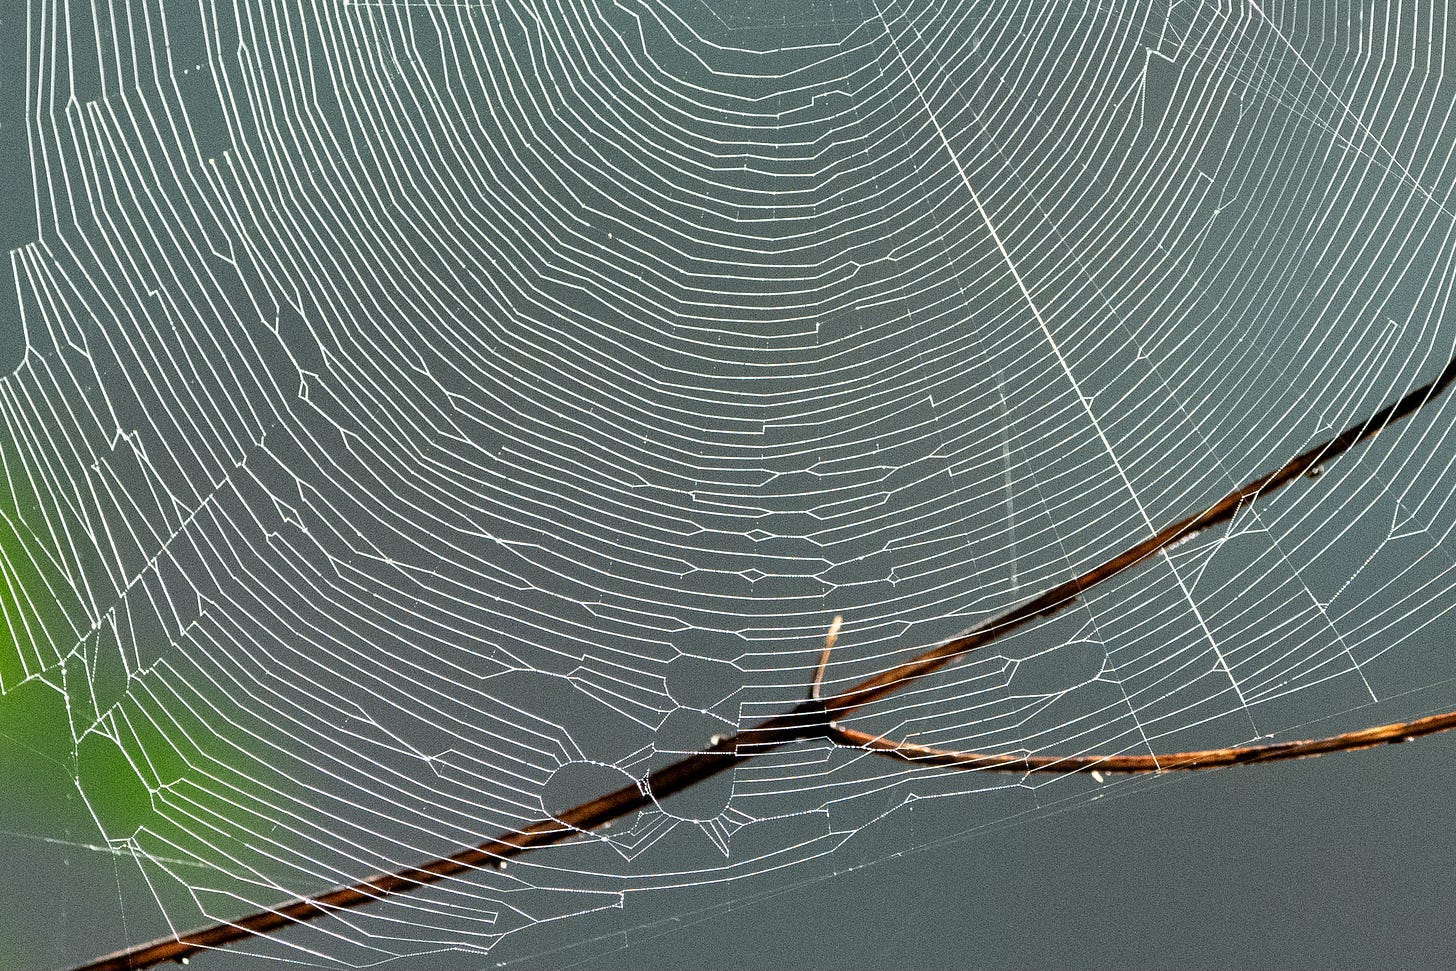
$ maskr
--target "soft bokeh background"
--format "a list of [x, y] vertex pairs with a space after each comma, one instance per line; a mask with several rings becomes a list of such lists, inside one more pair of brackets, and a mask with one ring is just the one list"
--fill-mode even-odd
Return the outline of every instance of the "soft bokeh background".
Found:
[[[16, 176], [0, 189], [0, 228], [15, 286], [0, 289], [0, 967], [45, 969], [459, 847], [647, 769], [801, 697], [828, 618], [848, 617], [829, 677], [843, 685], [1106, 556], [1431, 378], [1453, 352], [1452, 16], [1432, 4], [886, 4], [854, 0], [427, 3], [0, 0], [0, 148]], [[1189, 778], [1044, 780], [926, 772], [805, 744], [645, 811], [598, 840], [197, 961], [199, 968], [394, 966], [399, 968], [1144, 966], [1431, 967], [1452, 952], [1449, 738], [1356, 754]], [[930, 743], [1042, 752], [1145, 751], [1323, 734], [1455, 708], [1456, 399], [1443, 399], [1309, 481], [864, 717], [863, 724]]]

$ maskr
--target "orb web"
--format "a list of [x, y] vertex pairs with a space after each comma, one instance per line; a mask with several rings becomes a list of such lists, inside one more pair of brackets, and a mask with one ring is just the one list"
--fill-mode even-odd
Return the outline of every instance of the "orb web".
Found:
[[[1450, 17], [1439, 5], [891, 2], [376, 2], [75, 4], [30, 0], [21, 147], [34, 177], [16, 217], [4, 382], [3, 691], [58, 704], [57, 748], [105, 849], [144, 890], [154, 924], [181, 929], [443, 854], [560, 811], [801, 700], [832, 616], [846, 619], [826, 680], [842, 687], [1082, 570], [1426, 381], [1453, 353]], [[1039, 625], [872, 706], [856, 724], [924, 744], [998, 752], [1145, 753], [1270, 737], [1449, 679], [1453, 404], [1439, 402], [1361, 451]], [[959, 799], [969, 820], [1005, 818], [1087, 782], [946, 772], [807, 742], [768, 754], [599, 832], [242, 950], [334, 967], [437, 952], [504, 957], [573, 937], [569, 918], [621, 907], [629, 896], [720, 882], [745, 895], [930, 798]]]

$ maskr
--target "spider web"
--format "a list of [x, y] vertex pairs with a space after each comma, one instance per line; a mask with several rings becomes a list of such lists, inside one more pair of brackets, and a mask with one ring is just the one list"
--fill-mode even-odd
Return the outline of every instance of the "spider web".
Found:
[[[845, 686], [1095, 563], [1427, 381], [1453, 353], [1451, 24], [1444, 8], [1425, 4], [1243, 3], [566, 2], [30, 3], [7, 40], [25, 73], [0, 128], [31, 181], [4, 221], [15, 284], [6, 309], [0, 595], [0, 731], [53, 772], [17, 831], [58, 826], [108, 859], [135, 938], [209, 922], [472, 845], [612, 788], [802, 699], [831, 617], [846, 619], [826, 680]], [[855, 725], [934, 746], [1016, 753], [1148, 753], [1274, 737], [1447, 681], [1453, 564], [1452, 407], [1447, 399], [1334, 465], [1038, 626], [869, 708]], [[955, 798], [965, 819], [990, 824], [1088, 791], [1087, 781], [959, 773], [898, 764], [816, 742], [772, 752], [594, 835], [239, 950], [330, 967], [438, 952], [506, 958], [584, 936], [568, 918], [621, 907], [629, 896], [719, 883], [749, 896], [928, 798]]]

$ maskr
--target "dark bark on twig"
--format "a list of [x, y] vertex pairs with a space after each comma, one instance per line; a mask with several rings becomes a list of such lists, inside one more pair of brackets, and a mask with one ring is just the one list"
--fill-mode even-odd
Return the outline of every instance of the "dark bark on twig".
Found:
[[[973, 768], [1012, 768], [1011, 759], [1020, 758], [1035, 771], [1060, 771], [1053, 766], [1091, 757], [1000, 757], [918, 748], [925, 758], [910, 758], [917, 748], [838, 727], [833, 723], [1015, 630], [1064, 609], [1085, 591], [1147, 561], [1177, 543], [1231, 519], [1240, 508], [1320, 468], [1444, 392], [1456, 378], [1456, 358], [1451, 359], [1437, 378], [1351, 428], [1233, 491], [1208, 508], [1171, 525], [1098, 566], [903, 663], [863, 681], [827, 700], [818, 696], [828, 649], [816, 670], [810, 698], [794, 708], [650, 774], [646, 779], [458, 853], [282, 904], [242, 918], [124, 949], [77, 967], [72, 971], [133, 971], [293, 926], [476, 871], [503, 868], [508, 860], [536, 848], [551, 845], [637, 811], [754, 757], [799, 739], [828, 738], [913, 761]], [[1169, 759], [1162, 769], [1208, 767], [1219, 757], [1230, 765], [1343, 751], [1447, 729], [1456, 723], [1456, 712], [1395, 726], [1385, 726], [1315, 741], [1157, 756], [1106, 756], [1096, 763], [1063, 770], [1156, 771], [1152, 768], [1109, 768], [1114, 759]], [[988, 759], [997, 764], [968, 765], [970, 759]], [[1210, 765], [1172, 764], [1190, 758]]]

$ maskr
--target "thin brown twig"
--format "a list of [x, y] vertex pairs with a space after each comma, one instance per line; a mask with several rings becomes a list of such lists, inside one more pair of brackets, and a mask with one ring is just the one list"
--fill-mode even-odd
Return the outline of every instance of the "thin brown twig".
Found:
[[1286, 464], [1237, 488], [1201, 512], [1185, 517], [1084, 573], [1051, 588], [1007, 612], [976, 625], [963, 634], [852, 687], [828, 705], [832, 716], [842, 717], [933, 672], [949, 663], [1032, 621], [1052, 615], [1070, 605], [1081, 593], [1117, 576], [1181, 542], [1231, 519], [1241, 508], [1305, 475], [1317, 473], [1323, 466], [1416, 410], [1446, 390], [1456, 378], [1456, 357], [1451, 358], [1437, 378], [1377, 412], [1373, 417], [1290, 459]]
[[[1070, 755], [1044, 755], [993, 753], [943, 749], [845, 727], [831, 721], [825, 725], [826, 738], [836, 743], [919, 766], [936, 766], [968, 771], [1062, 774], [1090, 771], [1097, 774], [1159, 774], [1172, 771], [1195, 771], [1300, 759], [1406, 742], [1456, 728], [1456, 710], [1412, 720], [1385, 724], [1317, 738], [1198, 750], [1133, 755], [1118, 753]], [[829, 630], [812, 681], [811, 697], [819, 698], [819, 687], [843, 619], [837, 615]]]
[[1159, 754], [1011, 755], [953, 751], [890, 739], [842, 726], [829, 726], [828, 733], [833, 741], [917, 765], [932, 765], [963, 770], [1063, 774], [1090, 771], [1106, 774], [1155, 774], [1174, 771], [1192, 771], [1293, 760], [1405, 742], [1456, 728], [1456, 710], [1414, 720], [1386, 724], [1319, 738], [1252, 745]]
[[[1323, 466], [1441, 395], [1456, 378], [1456, 357], [1452, 357], [1438, 377], [1329, 440], [1289, 460], [1279, 468], [1237, 488], [1205, 510], [1178, 521], [1092, 569], [909, 660], [857, 684], [827, 701], [815, 696], [732, 737], [718, 740], [704, 750], [650, 773], [646, 778], [581, 804], [551, 819], [544, 819], [448, 856], [284, 903], [235, 920], [129, 947], [79, 966], [72, 971], [135, 971], [169, 960], [180, 961], [199, 952], [279, 930], [456, 877], [504, 867], [508, 860], [536, 848], [551, 845], [642, 809], [751, 758], [800, 739], [833, 736], [833, 722], [928, 675], [1013, 630], [1066, 608], [1083, 592], [1145, 562], [1179, 542], [1231, 519], [1238, 509]], [[821, 654], [820, 680], [827, 658]]]

